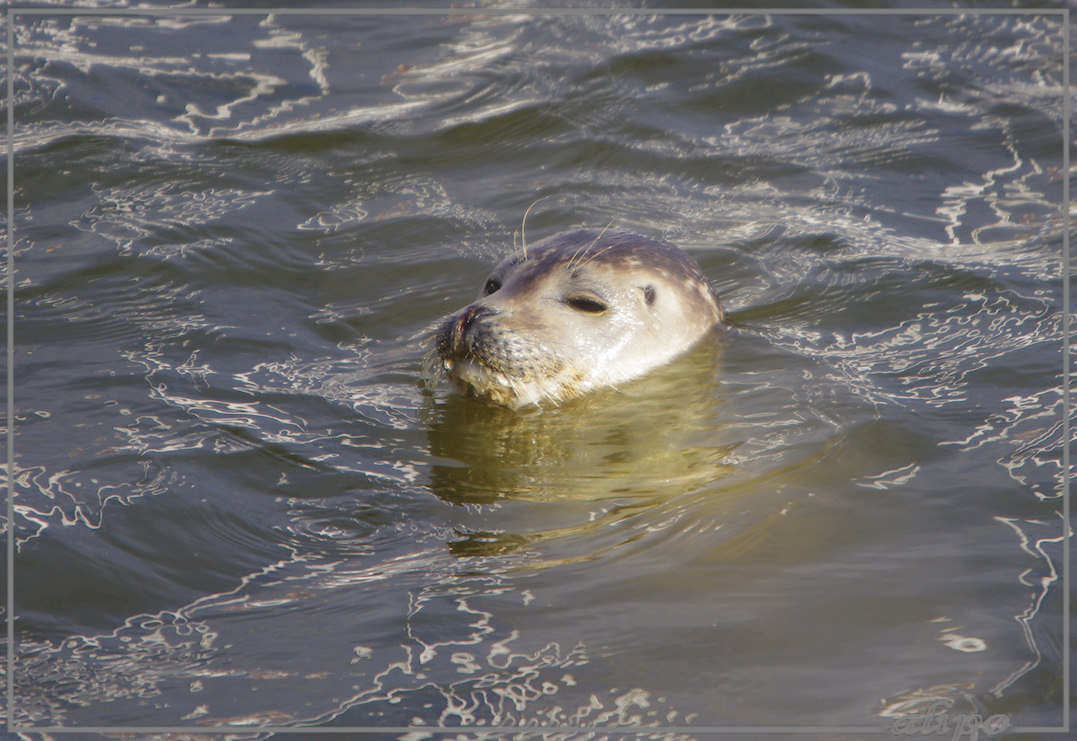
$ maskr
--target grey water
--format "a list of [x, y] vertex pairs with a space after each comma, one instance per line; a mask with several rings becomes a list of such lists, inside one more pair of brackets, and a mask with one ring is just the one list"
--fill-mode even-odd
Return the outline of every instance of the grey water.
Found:
[[[99, 729], [225, 729], [235, 738], [287, 737], [261, 728], [526, 727], [694, 738], [696, 729], [794, 728], [811, 737], [873, 738], [941, 707], [946, 718], [995, 717], [1012, 729], [1060, 726], [1063, 712], [1063, 273], [1063, 22], [1058, 14], [642, 14], [501, 14], [491, 2], [474, 12], [121, 14], [26, 13], [13, 17], [14, 270], [14, 471], [7, 476], [15, 510], [13, 726]], [[574, 227], [608, 226], [674, 242], [698, 261], [728, 310], [731, 329], [638, 381], [565, 404], [513, 412], [459, 397], [423, 365], [435, 323], [476, 296], [492, 263], [519, 245]]]

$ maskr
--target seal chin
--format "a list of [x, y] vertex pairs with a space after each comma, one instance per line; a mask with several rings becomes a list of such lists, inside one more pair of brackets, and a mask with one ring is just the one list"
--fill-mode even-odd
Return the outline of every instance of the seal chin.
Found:
[[456, 386], [470, 395], [485, 397], [491, 393], [500, 390], [507, 392], [512, 389], [513, 385], [505, 375], [497, 372], [473, 360], [465, 359], [458, 360], [450, 359], [444, 359], [443, 366], [447, 375]]
[[555, 378], [539, 377], [526, 378], [508, 376], [471, 359], [442, 359], [442, 367], [455, 388], [465, 396], [480, 399], [513, 409], [550, 402], [554, 403], [579, 394], [571, 392], [569, 383], [559, 381]]

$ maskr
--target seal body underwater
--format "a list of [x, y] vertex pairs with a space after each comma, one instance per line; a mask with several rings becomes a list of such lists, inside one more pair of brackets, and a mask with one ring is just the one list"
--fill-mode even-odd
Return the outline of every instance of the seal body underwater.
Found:
[[436, 351], [448, 378], [462, 393], [513, 408], [563, 400], [635, 378], [681, 354], [724, 321], [722, 307], [696, 263], [684, 252], [669, 244], [633, 234], [579, 230], [558, 234], [501, 260], [490, 273], [477, 300], [442, 321], [438, 329]]

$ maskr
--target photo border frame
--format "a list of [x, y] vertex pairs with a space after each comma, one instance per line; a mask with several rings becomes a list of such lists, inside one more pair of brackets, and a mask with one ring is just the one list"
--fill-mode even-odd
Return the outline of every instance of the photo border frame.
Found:
[[215, 726], [22, 726], [14, 724], [16, 651], [15, 623], [15, 531], [14, 504], [15, 438], [15, 271], [14, 134], [15, 22], [21, 16], [142, 16], [147, 17], [332, 15], [353, 16], [450, 15], [611, 16], [615, 15], [696, 16], [732, 15], [783, 16], [898, 15], [902, 16], [993, 15], [1059, 16], [1063, 35], [1062, 82], [1062, 244], [1061, 269], [1063, 286], [1062, 413], [1062, 598], [1062, 718], [1060, 726], [1035, 726], [1007, 728], [1010, 733], [1066, 733], [1070, 731], [1070, 537], [1070, 354], [1071, 315], [1070, 286], [1071, 255], [1070, 248], [1070, 9], [984, 9], [966, 8], [878, 9], [702, 8], [552, 8], [511, 7], [503, 8], [460, 7], [366, 8], [43, 8], [9, 7], [6, 12], [7, 132], [6, 297], [6, 353], [5, 424], [6, 466], [4, 478], [7, 583], [6, 602], [6, 694], [5, 729], [11, 733], [179, 733], [196, 734], [285, 733], [327, 734], [360, 733], [473, 733], [479, 735], [499, 733], [616, 733], [647, 734], [664, 733], [719, 734], [893, 733], [894, 726], [531, 726]]

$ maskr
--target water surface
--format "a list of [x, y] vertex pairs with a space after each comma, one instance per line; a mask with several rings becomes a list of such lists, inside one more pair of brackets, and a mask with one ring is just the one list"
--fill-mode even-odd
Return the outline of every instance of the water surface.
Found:
[[[219, 15], [25, 15], [15, 18], [16, 707], [20, 725], [129, 728], [489, 726], [643, 726], [691, 739], [691, 728], [778, 727], [883, 729], [942, 700], [953, 714], [1005, 715], [1015, 728], [1060, 724], [1062, 698], [1062, 22], [1053, 15], [415, 15]], [[491, 264], [518, 245], [571, 227], [609, 225], [674, 242], [696, 257], [730, 312], [731, 329], [639, 381], [559, 406], [515, 413], [460, 398], [423, 371], [431, 326], [476, 295]]]

